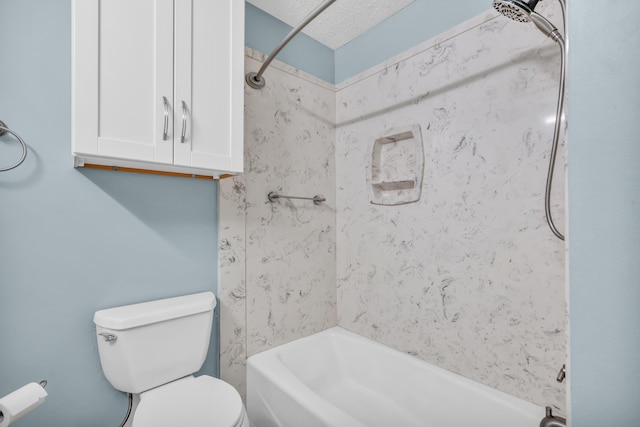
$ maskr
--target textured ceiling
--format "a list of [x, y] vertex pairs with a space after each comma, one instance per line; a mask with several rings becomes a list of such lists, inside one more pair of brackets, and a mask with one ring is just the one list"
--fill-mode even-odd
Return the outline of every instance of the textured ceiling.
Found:
[[[414, 1], [415, 0], [388, 0], [384, 1], [368, 0], [337, 0], [305, 28], [303, 32], [323, 44], [335, 50], [357, 37]], [[248, 0], [250, 3], [291, 26], [295, 27], [312, 11], [324, 1], [322, 0]]]

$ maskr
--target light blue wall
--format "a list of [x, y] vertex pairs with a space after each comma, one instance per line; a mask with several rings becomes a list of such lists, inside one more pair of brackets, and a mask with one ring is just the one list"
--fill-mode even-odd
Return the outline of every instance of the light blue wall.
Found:
[[[334, 51], [302, 33], [295, 37], [277, 57], [277, 59], [331, 83], [339, 83], [452, 27], [491, 8], [491, 0], [457, 0], [453, 2], [426, 0], [415, 0], [413, 3], [344, 46]], [[247, 46], [266, 54], [270, 53], [290, 31], [291, 27], [246, 2], [246, 29], [245, 36]]]
[[[278, 60], [288, 64], [330, 83], [334, 83], [334, 75], [335, 63], [333, 50], [325, 46], [303, 33], [299, 33], [277, 56]], [[245, 32], [245, 42], [248, 47], [268, 55], [276, 48], [292, 29], [292, 27], [279, 20], [247, 2], [245, 6], [246, 21]], [[268, 69], [265, 73], [265, 78], [268, 78]], [[259, 70], [246, 70], [256, 72]]]
[[640, 2], [613, 2], [569, 1], [570, 54], [568, 88], [569, 152], [569, 225], [571, 384], [571, 406], [573, 427], [610, 426], [640, 426], [640, 270], [640, 54], [640, 32], [637, 19], [640, 15]]
[[[101, 308], [206, 290], [217, 291], [217, 184], [210, 181], [74, 169], [70, 153], [71, 97], [71, 0], [0, 0], [0, 53], [0, 119], [22, 135], [29, 147], [28, 159], [17, 169], [0, 175], [0, 397], [29, 382], [47, 379], [49, 396], [44, 405], [18, 422], [17, 426], [113, 427], [119, 425], [126, 408], [126, 397], [113, 389], [104, 378], [99, 364], [92, 314]], [[17, 144], [11, 137], [0, 138], [0, 165], [8, 164]], [[203, 370], [217, 375], [217, 351], [213, 348]]]
[[363, 71], [426, 40], [491, 8], [491, 0], [460, 0], [450, 1], [416, 0], [408, 6], [344, 46], [335, 51], [335, 81], [339, 83]]
[[[216, 288], [217, 187], [212, 182], [108, 172], [73, 170], [70, 157], [70, 0], [0, 0], [2, 19], [0, 27], [0, 117], [25, 138], [30, 150], [26, 163], [12, 172], [0, 173], [0, 337], [3, 346], [0, 361], [0, 396], [28, 382], [48, 378], [50, 395], [45, 405], [19, 422], [22, 427], [52, 425], [104, 427], [118, 425], [125, 408], [125, 397], [111, 388], [102, 375], [95, 346], [92, 313], [98, 308]], [[640, 37], [636, 24], [640, 6], [632, 1], [617, 9], [598, 2], [570, 2], [569, 118], [570, 122], [569, 219], [571, 294], [571, 381], [573, 426], [640, 425], [640, 326], [640, 167], [640, 91], [636, 77], [640, 74]], [[409, 27], [397, 23], [386, 31], [402, 45]], [[11, 138], [3, 137], [0, 146], [0, 163], [11, 152]], [[363, 71], [371, 59], [353, 57], [353, 70]], [[204, 371], [215, 372], [216, 362], [211, 354]], [[248, 22], [248, 43], [252, 31]]]

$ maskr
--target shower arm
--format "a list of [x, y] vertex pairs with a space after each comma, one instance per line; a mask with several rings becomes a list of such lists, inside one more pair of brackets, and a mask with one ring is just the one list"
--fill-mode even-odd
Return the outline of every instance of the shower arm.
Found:
[[257, 73], [254, 72], [246, 73], [245, 80], [249, 86], [255, 89], [261, 89], [265, 84], [265, 80], [262, 76], [264, 72], [279, 53], [299, 32], [321, 13], [337, 0], [327, 0], [320, 5], [309, 14], [297, 27], [293, 29], [271, 53], [267, 58]]

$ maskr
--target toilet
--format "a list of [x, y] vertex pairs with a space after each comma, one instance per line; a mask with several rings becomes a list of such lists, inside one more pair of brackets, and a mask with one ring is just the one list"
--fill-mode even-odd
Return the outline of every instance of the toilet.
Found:
[[202, 367], [208, 351], [216, 298], [210, 291], [194, 294], [118, 307], [97, 311], [94, 316], [99, 355], [104, 374], [115, 389], [132, 394], [138, 403], [133, 412], [130, 426], [137, 427], [249, 427], [249, 422], [239, 393], [231, 385], [208, 375], [192, 376]]

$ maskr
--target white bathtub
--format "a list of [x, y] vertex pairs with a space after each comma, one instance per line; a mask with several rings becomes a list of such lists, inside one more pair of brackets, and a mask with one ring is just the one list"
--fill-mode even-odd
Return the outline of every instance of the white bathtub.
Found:
[[522, 427], [537, 427], [546, 413], [543, 408], [465, 378], [340, 328], [336, 327], [283, 345], [250, 357], [247, 363], [247, 400], [248, 414], [253, 427]]

